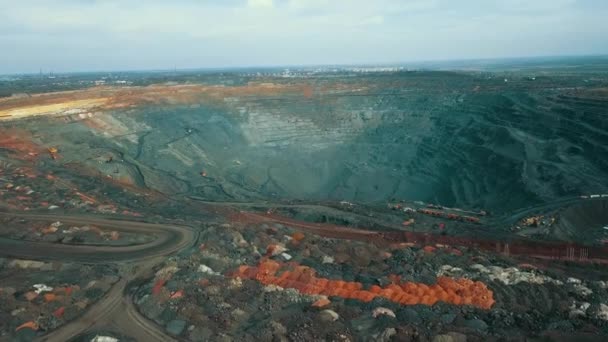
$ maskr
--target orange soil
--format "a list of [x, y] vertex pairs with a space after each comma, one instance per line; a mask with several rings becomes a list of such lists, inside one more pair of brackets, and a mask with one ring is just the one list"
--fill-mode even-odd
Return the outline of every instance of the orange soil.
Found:
[[21, 159], [31, 159], [44, 151], [41, 147], [37, 145], [32, 141], [31, 134], [26, 131], [14, 129], [0, 129], [0, 148], [9, 150], [18, 155], [14, 157]]
[[397, 276], [393, 277], [395, 282], [383, 288], [376, 285], [372, 286], [368, 289], [363, 289], [362, 283], [356, 282], [349, 282], [316, 277], [316, 271], [309, 267], [291, 263], [285, 264], [266, 259], [261, 261], [257, 267], [243, 265], [239, 267], [233, 276], [248, 279], [254, 279], [265, 285], [274, 285], [286, 288], [293, 288], [304, 294], [334, 296], [345, 298], [357, 299], [366, 302], [372, 301], [375, 297], [382, 297], [403, 305], [413, 305], [420, 304], [432, 306], [438, 302], [443, 302], [458, 305], [472, 305], [484, 309], [490, 309], [494, 303], [493, 294], [484, 283], [467, 279], [455, 279], [447, 277], [439, 277], [436, 284], [432, 285], [410, 282], [401, 282]]
[[99, 110], [123, 108], [127, 108], [143, 104], [187, 104], [204, 102], [222, 104], [226, 98], [237, 97], [294, 95], [309, 98], [313, 96], [313, 91], [311, 85], [301, 82], [297, 82], [286, 84], [251, 82], [247, 85], [237, 86], [179, 85], [154, 85], [143, 87], [96, 87], [76, 91], [58, 92], [34, 95], [30, 97], [0, 99], [0, 120], [10, 120], [39, 115], [56, 114], [76, 109], [82, 112], [94, 112]]

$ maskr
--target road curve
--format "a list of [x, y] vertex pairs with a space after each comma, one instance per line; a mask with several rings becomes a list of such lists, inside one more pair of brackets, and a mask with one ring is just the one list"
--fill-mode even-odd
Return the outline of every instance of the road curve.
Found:
[[97, 330], [109, 330], [134, 338], [138, 341], [175, 341], [172, 337], [165, 334], [162, 330], [139, 313], [128, 290], [130, 283], [152, 277], [154, 268], [161, 263], [167, 256], [191, 247], [196, 243], [199, 234], [190, 227], [168, 224], [155, 224], [142, 222], [121, 220], [89, 215], [59, 215], [20, 213], [8, 213], [0, 212], [0, 216], [7, 216], [37, 220], [61, 221], [72, 224], [86, 224], [107, 227], [120, 232], [154, 234], [157, 238], [151, 242], [132, 246], [90, 246], [24, 241], [0, 238], [0, 256], [4, 257], [40, 260], [59, 260], [69, 262], [96, 263], [119, 263], [127, 269], [122, 272], [121, 278], [99, 301], [95, 303], [79, 318], [49, 333], [38, 338], [39, 341], [60, 342], [68, 341], [80, 335]]

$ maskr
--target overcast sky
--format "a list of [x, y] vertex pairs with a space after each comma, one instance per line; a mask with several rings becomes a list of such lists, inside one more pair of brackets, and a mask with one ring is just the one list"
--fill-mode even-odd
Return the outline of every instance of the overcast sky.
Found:
[[39, 70], [71, 71], [193, 68], [288, 65], [397, 63], [415, 61], [530, 56], [608, 54], [608, 0], [183, 0], [0, 0], [0, 73], [35, 72]]

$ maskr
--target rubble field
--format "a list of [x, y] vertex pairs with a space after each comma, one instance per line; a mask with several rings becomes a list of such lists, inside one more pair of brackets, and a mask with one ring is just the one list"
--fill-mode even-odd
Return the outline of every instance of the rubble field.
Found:
[[79, 317], [111, 288], [119, 279], [116, 275], [116, 269], [108, 266], [91, 266], [79, 264], [58, 262], [43, 262], [31, 260], [9, 259], [0, 259], [0, 278], [2, 282], [0, 288], [0, 340], [30, 341], [38, 334], [55, 329], [66, 323]]
[[[596, 334], [606, 334], [608, 326], [607, 285], [604, 281], [586, 281], [504, 258], [466, 248], [450, 250], [428, 246], [424, 247], [396, 245], [389, 248], [378, 247], [367, 243], [321, 238], [294, 230], [282, 225], [224, 225], [207, 228], [194, 250], [167, 260], [157, 271], [153, 280], [138, 289], [136, 303], [144, 315], [166, 329], [168, 334], [191, 340], [218, 340], [230, 338], [249, 340], [350, 340], [360, 338], [374, 340], [437, 340], [443, 335], [482, 341], [507, 336], [515, 338], [533, 335], [546, 338], [558, 333], [571, 334], [584, 327]], [[432, 288], [437, 284], [448, 286], [450, 281], [477, 286], [493, 299], [482, 305], [477, 296], [467, 303], [466, 296], [442, 299], [440, 294], [430, 301], [417, 288]], [[411, 296], [406, 299], [395, 297], [395, 293], [413, 286]], [[361, 288], [370, 289], [378, 296], [364, 298]], [[294, 275], [281, 275], [273, 269], [279, 265]], [[314, 289], [322, 279], [331, 281], [327, 288]], [[268, 277], [275, 276], [289, 281], [271, 281]]]

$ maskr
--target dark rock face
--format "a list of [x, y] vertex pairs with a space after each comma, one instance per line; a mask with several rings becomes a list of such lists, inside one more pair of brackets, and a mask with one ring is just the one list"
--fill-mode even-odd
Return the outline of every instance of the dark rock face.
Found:
[[[448, 206], [485, 208], [491, 211], [506, 211], [583, 193], [608, 192], [604, 179], [608, 178], [607, 123], [603, 118], [606, 99], [586, 90], [574, 92], [569, 87], [581, 85], [578, 79], [558, 76], [533, 83], [500, 81], [477, 75], [436, 72], [419, 72], [349, 78], [311, 78], [306, 82], [320, 89], [311, 97], [288, 93], [278, 95], [234, 93], [222, 102], [193, 98], [194, 105], [165, 104], [99, 114], [92, 119], [104, 132], [78, 123], [69, 126], [50, 122], [54, 136], [40, 138], [51, 141], [61, 140], [64, 155], [93, 157], [87, 164], [119, 182], [149, 187], [167, 194], [183, 194], [213, 200], [232, 200], [241, 201], [261, 199], [335, 200], [382, 202], [395, 198], [438, 202]], [[111, 162], [98, 162], [96, 158], [111, 156]], [[285, 81], [272, 79], [277, 85]]]

